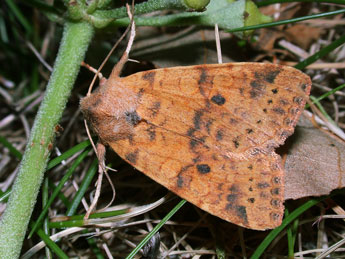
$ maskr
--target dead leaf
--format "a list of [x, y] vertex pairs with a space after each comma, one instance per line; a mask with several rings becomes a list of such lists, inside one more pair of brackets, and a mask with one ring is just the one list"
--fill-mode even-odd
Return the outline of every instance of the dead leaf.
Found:
[[345, 186], [345, 142], [340, 142], [324, 133], [313, 126], [309, 120], [302, 115], [294, 134], [287, 140], [288, 152], [285, 164], [285, 199], [298, 199], [303, 197], [327, 195], [334, 190]]

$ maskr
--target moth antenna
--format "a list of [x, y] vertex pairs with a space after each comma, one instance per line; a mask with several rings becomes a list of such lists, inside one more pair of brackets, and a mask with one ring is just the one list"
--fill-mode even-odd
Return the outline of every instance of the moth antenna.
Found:
[[[127, 26], [127, 27], [125, 31], [117, 41], [109, 52], [108, 54], [97, 70], [97, 71], [90, 85], [87, 95], [88, 96], [91, 94], [93, 86], [96, 80], [98, 74], [104, 66], [105, 64], [108, 60], [114, 51], [118, 46], [120, 43], [125, 37], [131, 28], [132, 26], [132, 22]], [[129, 9], [128, 4], [126, 4], [127, 10], [128, 11]], [[130, 16], [131, 22], [132, 20], [132, 15], [130, 15]]]
[[[130, 26], [131, 30], [130, 37], [128, 42], [127, 47], [121, 58], [117, 64], [114, 67], [111, 73], [110, 77], [119, 77], [120, 74], [124, 65], [128, 60], [129, 53], [133, 44], [136, 33], [135, 24], [131, 11], [128, 4], [126, 4], [127, 12], [130, 19]], [[132, 4], [133, 9], [134, 9], [134, 5]]]
[[91, 66], [83, 61], [81, 62], [81, 66], [83, 66], [95, 74], [98, 75], [100, 81], [104, 78], [101, 72], [100, 72], [96, 69]]
[[218, 63], [220, 64], [224, 63], [222, 61], [222, 54], [220, 40], [218, 25], [219, 24], [215, 24], [215, 37], [216, 45], [217, 53]]

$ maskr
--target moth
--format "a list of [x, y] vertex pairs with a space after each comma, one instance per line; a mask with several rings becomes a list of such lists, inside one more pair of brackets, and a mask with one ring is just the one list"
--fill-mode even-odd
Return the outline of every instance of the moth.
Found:
[[284, 170], [280, 156], [273, 149], [283, 144], [286, 138], [292, 134], [310, 92], [311, 80], [307, 75], [291, 67], [273, 64], [244, 62], [240, 63], [213, 64], [165, 68], [136, 73], [126, 77], [119, 77], [119, 72], [114, 72], [95, 92], [81, 100], [81, 110], [102, 143], [108, 145], [121, 157], [137, 169], [179, 196], [202, 209], [229, 222], [251, 229], [262, 230], [275, 228], [281, 224], [284, 210]]

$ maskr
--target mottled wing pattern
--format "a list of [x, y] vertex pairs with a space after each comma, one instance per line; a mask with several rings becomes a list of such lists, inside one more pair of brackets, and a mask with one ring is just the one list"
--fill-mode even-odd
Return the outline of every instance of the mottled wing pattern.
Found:
[[119, 155], [145, 174], [175, 193], [204, 210], [223, 219], [248, 228], [262, 230], [276, 227], [281, 224], [283, 213], [284, 183], [281, 159], [274, 151], [293, 131], [310, 90], [311, 83], [309, 77], [290, 67], [269, 64], [253, 63], [231, 63], [226, 64], [168, 68], [142, 72], [120, 79], [123, 84], [136, 93], [139, 98], [139, 104], [135, 112], [140, 120], [134, 127], [133, 133], [127, 138], [108, 143]]

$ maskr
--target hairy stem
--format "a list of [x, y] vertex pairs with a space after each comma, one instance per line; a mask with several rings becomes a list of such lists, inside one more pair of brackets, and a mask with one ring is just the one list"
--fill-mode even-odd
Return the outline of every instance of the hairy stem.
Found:
[[32, 211], [34, 207], [50, 153], [53, 145], [55, 134], [55, 127], [58, 123], [61, 117], [79, 70], [80, 64], [83, 59], [94, 32], [93, 26], [85, 22], [65, 24], [63, 36], [58, 54], [51, 77], [47, 86], [45, 96], [37, 114], [27, 146], [21, 163], [19, 172], [13, 187], [11, 195], [6, 209], [0, 222], [0, 258], [17, 258], [19, 257], [23, 241]]

